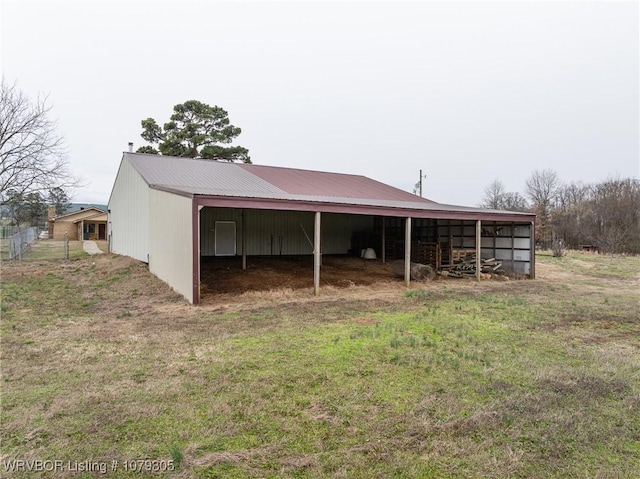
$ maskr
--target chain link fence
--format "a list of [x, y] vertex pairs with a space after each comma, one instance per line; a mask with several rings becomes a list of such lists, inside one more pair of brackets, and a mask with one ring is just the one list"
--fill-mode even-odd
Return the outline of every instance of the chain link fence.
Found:
[[[38, 239], [23, 249], [21, 256], [13, 256], [14, 261], [67, 260], [73, 260], [86, 257], [88, 253], [84, 248], [85, 241], [81, 241], [64, 239], [60, 240], [46, 239]], [[0, 239], [0, 254], [3, 261], [9, 261], [9, 239]], [[106, 241], [96, 241], [99, 250], [106, 254], [108, 250]]]
[[19, 228], [16, 226], [0, 226], [0, 239], [7, 239], [19, 232]]
[[21, 260], [23, 255], [30, 247], [32, 243], [38, 239], [38, 227], [31, 227], [16, 234], [8, 238], [8, 259], [13, 259], [17, 258]]

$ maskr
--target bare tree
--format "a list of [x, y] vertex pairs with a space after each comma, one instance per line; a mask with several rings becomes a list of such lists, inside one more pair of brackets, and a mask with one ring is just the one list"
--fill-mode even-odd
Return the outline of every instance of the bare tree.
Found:
[[506, 192], [503, 183], [497, 179], [485, 189], [485, 195], [481, 207], [512, 211], [529, 211], [537, 214], [536, 229], [536, 238], [546, 248], [551, 248], [555, 256], [563, 256], [565, 248], [578, 248], [585, 245], [595, 246], [602, 253], [623, 253], [640, 254], [640, 179], [610, 179], [600, 183], [585, 185], [578, 183], [562, 184], [553, 170], [543, 170], [533, 172], [526, 182], [526, 193], [531, 201], [531, 206], [520, 193]]
[[529, 206], [525, 198], [516, 192], [507, 192], [503, 184], [500, 180], [496, 179], [484, 190], [485, 195], [479, 206], [483, 208], [512, 211], [529, 211]]
[[620, 253], [624, 252], [637, 254], [640, 250], [640, 181], [635, 179], [616, 179], [606, 181], [593, 186], [587, 215], [585, 220], [589, 236], [602, 253]]
[[585, 219], [588, 211], [590, 207], [588, 203], [592, 190], [592, 186], [584, 185], [577, 183], [563, 185], [559, 188], [551, 221], [554, 226], [554, 237], [561, 239], [566, 246], [570, 248], [579, 248], [580, 245], [588, 243]]
[[537, 215], [536, 228], [536, 236], [544, 245], [548, 247], [553, 239], [551, 224], [551, 216], [561, 183], [555, 171], [548, 169], [543, 170], [535, 170], [526, 181], [525, 192], [531, 201], [533, 212]]
[[503, 183], [499, 179], [495, 179], [490, 185], [485, 188], [484, 193], [484, 197], [480, 207], [497, 210], [502, 209], [504, 200], [504, 196], [506, 195], [506, 191]]
[[521, 195], [517, 192], [509, 192], [504, 195], [503, 200], [503, 204], [501, 209], [510, 211], [530, 212], [530, 207], [526, 199]]
[[534, 206], [538, 206], [542, 208], [546, 211], [550, 210], [558, 194], [561, 183], [555, 171], [548, 169], [543, 170], [535, 170], [526, 181], [526, 192]]
[[16, 84], [8, 85], [3, 77], [0, 87], [0, 203], [5, 201], [9, 190], [18, 195], [24, 195], [28, 193], [43, 193], [53, 188], [66, 189], [78, 185], [79, 180], [69, 172], [62, 138], [56, 131], [57, 124], [48, 117], [52, 108], [46, 104], [46, 97], [40, 97], [33, 102], [17, 88]]

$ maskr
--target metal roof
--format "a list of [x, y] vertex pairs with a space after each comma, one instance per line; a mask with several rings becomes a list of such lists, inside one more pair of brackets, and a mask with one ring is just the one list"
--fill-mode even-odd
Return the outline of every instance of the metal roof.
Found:
[[[192, 197], [238, 199], [237, 207], [241, 207], [241, 200], [250, 199], [253, 206], [259, 200], [285, 202], [339, 205], [341, 213], [345, 211], [345, 206], [351, 205], [355, 208], [368, 207], [408, 210], [425, 213], [446, 212], [456, 213], [456, 217], [466, 213], [471, 219], [480, 216], [501, 220], [497, 216], [517, 217], [524, 221], [531, 221], [535, 215], [527, 213], [509, 212], [437, 203], [363, 176], [288, 168], [223, 162], [212, 160], [184, 158], [125, 152], [123, 159], [131, 163], [147, 184], [152, 188]], [[226, 204], [235, 204], [227, 200]]]

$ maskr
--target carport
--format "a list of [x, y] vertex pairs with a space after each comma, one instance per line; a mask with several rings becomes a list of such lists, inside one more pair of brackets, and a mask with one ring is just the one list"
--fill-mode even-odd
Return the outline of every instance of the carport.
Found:
[[427, 262], [436, 266], [462, 251], [476, 251], [477, 262], [483, 257], [496, 257], [526, 278], [535, 278], [534, 214], [499, 211], [436, 203], [363, 176], [267, 166], [242, 164], [134, 153], [124, 153], [109, 202], [108, 238], [111, 251], [129, 256], [148, 263], [151, 271], [196, 305], [200, 300], [202, 257], [239, 257], [246, 269], [248, 256], [300, 255], [313, 258], [313, 292], [319, 294], [323, 255], [358, 255], [361, 247], [372, 247], [383, 261], [394, 259], [404, 259], [405, 284], [410, 285], [410, 261]]
[[[480, 274], [480, 262], [483, 257], [495, 257], [509, 264], [512, 270], [530, 278], [535, 277], [533, 223], [533, 216], [473, 209], [469, 211], [441, 211], [436, 203], [432, 208], [405, 208], [377, 206], [333, 204], [314, 204], [296, 201], [262, 201], [221, 198], [193, 198], [198, 206], [198, 214], [193, 221], [198, 223], [197, 245], [193, 248], [200, 253], [193, 263], [198, 269], [198, 279], [202, 268], [202, 259], [208, 256], [241, 256], [243, 269], [247, 268], [247, 256], [264, 256], [313, 255], [313, 289], [315, 294], [319, 294], [322, 263], [322, 255], [339, 255], [358, 256], [362, 248], [371, 247], [382, 261], [403, 259], [405, 263], [404, 284], [410, 285], [410, 263], [424, 261], [437, 269], [443, 261], [449, 261], [453, 252], [472, 251], [476, 253], [478, 279]], [[324, 231], [327, 225], [330, 232]], [[434, 249], [437, 253], [429, 255]]]

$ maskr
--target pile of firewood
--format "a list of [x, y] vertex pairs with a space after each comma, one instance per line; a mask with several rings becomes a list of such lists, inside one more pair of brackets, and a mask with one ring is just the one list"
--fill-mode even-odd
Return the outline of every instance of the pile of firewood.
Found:
[[[463, 277], [476, 277], [476, 253], [468, 253], [468, 254], [454, 261], [453, 264], [441, 267], [440, 273], [442, 276]], [[502, 270], [502, 262], [498, 261], [494, 258], [486, 259], [481, 259], [480, 263], [481, 267], [481, 278], [488, 279], [492, 278], [495, 275], [504, 275], [504, 270]]]

